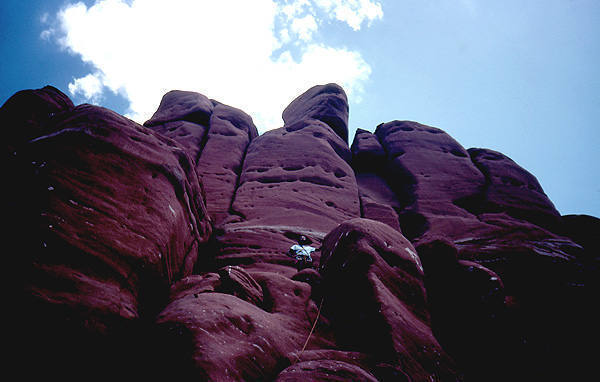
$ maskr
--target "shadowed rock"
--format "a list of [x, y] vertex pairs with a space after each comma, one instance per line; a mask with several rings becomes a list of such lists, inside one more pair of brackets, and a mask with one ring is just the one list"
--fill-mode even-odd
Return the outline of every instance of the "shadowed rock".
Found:
[[73, 109], [74, 105], [68, 97], [57, 89], [51, 86], [47, 86], [41, 89], [31, 90], [23, 90], [18, 92], [9, 98], [0, 109], [0, 121], [2, 121], [3, 127], [5, 149], [8, 155], [15, 155], [15, 151], [19, 145], [23, 144], [33, 138], [49, 133], [55, 129], [53, 122], [56, 115]]
[[[219, 271], [219, 275], [212, 273], [201, 276], [193, 276], [173, 286], [170, 302], [158, 317], [157, 322], [161, 340], [168, 348], [162, 351], [174, 352], [173, 358], [178, 360], [178, 368], [173, 374], [210, 380], [272, 380], [280, 370], [280, 364], [286, 354], [301, 350], [317, 314], [317, 307], [310, 297], [310, 286], [274, 273], [264, 272], [245, 273], [243, 284], [250, 285], [254, 291], [259, 284], [267, 297], [261, 307], [244, 300], [239, 293], [239, 288], [230, 288], [228, 278], [232, 278]], [[331, 346], [331, 342], [325, 339], [318, 333], [313, 333], [311, 346]], [[237, 269], [238, 278], [244, 272]]]
[[375, 135], [362, 129], [358, 129], [351, 147], [352, 155], [352, 165], [355, 172], [360, 194], [361, 208], [361, 216], [370, 219], [380, 221], [387, 224], [396, 230], [400, 231], [399, 219], [396, 210], [402, 208], [396, 196], [385, 179], [384, 180], [387, 158], [386, 153]]
[[[202, 198], [202, 191], [192, 162], [183, 149], [173, 141], [106, 109], [88, 105], [82, 105], [54, 117], [52, 133], [39, 136], [19, 146], [15, 162], [18, 183], [22, 186], [12, 198], [19, 207], [16, 230], [27, 228], [29, 237], [15, 275], [23, 285], [26, 294], [25, 305], [27, 314], [21, 321], [27, 329], [26, 343], [49, 352], [46, 365], [53, 370], [62, 369], [72, 356], [84, 368], [96, 362], [126, 363], [136, 357], [137, 347], [134, 327], [141, 328], [144, 321], [161, 307], [165, 300], [169, 283], [190, 274], [198, 258], [200, 248], [207, 240], [212, 230]], [[51, 350], [57, 340], [64, 345], [59, 351]], [[119, 348], [126, 353], [114, 352], [113, 347]]]
[[445, 349], [460, 363], [470, 363], [470, 378], [500, 380], [517, 378], [504, 368], [510, 361], [511, 354], [507, 354], [502, 350], [507, 347], [511, 334], [507, 327], [504, 288], [502, 281], [496, 273], [474, 262], [459, 260], [457, 249], [449, 242], [443, 239], [437, 239], [418, 245], [417, 250], [425, 270], [425, 284], [427, 289], [428, 303], [432, 318], [432, 328], [435, 335]]
[[399, 365], [402, 370], [414, 380], [425, 380], [429, 379], [454, 380], [460, 379], [451, 360], [444, 352], [434, 337], [429, 326], [429, 315], [427, 311], [423, 283], [423, 270], [418, 255], [408, 240], [385, 224], [366, 219], [355, 219], [342, 223], [324, 239], [320, 267], [323, 279], [325, 314], [331, 321], [338, 343], [347, 349], [371, 354], [382, 362]]
[[440, 229], [446, 234], [453, 234], [449, 231], [455, 227], [462, 232], [469, 226], [475, 227], [480, 225], [475, 216], [454, 204], [455, 200], [480, 193], [486, 179], [471, 161], [467, 152], [462, 146], [442, 130], [410, 121], [393, 121], [378, 126], [375, 132], [387, 154], [387, 163], [386, 176], [392, 189], [396, 194], [401, 205], [400, 221], [403, 232], [409, 239], [415, 239], [428, 231]]
[[279, 374], [276, 380], [281, 382], [288, 381], [308, 380], [331, 381], [344, 381], [348, 380], [370, 382], [376, 382], [377, 380], [373, 375], [355, 365], [341, 361], [329, 360], [316, 360], [314, 361], [308, 361], [297, 363], [287, 368]]

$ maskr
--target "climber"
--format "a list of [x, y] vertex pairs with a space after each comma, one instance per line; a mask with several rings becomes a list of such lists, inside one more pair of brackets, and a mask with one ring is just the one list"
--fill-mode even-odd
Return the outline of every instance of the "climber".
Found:
[[299, 271], [303, 269], [308, 268], [312, 266], [312, 261], [311, 253], [315, 251], [314, 247], [307, 245], [312, 242], [303, 235], [297, 240], [298, 244], [294, 244], [288, 251], [288, 255], [296, 260], [296, 266]]

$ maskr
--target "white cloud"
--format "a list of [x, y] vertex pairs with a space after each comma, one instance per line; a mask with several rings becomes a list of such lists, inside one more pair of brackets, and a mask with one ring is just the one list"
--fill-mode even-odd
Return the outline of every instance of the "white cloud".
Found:
[[371, 69], [359, 52], [327, 45], [313, 39], [319, 27], [319, 20], [337, 20], [357, 31], [363, 22], [370, 22], [381, 16], [381, 5], [369, 0], [326, 1], [322, 0], [300, 0], [280, 2], [268, 0], [222, 0], [216, 1], [172, 0], [168, 2], [156, 0], [99, 0], [89, 8], [82, 3], [71, 4], [58, 13], [59, 26], [56, 33], [62, 46], [96, 68], [94, 72], [73, 81], [69, 86], [71, 94], [80, 94], [92, 101], [98, 99], [105, 87], [126, 96], [130, 103], [129, 117], [139, 122], [147, 120], [156, 109], [163, 94], [172, 89], [196, 91], [250, 113], [260, 131], [281, 127], [281, 112], [294, 97], [315, 84], [331, 82], [340, 83], [353, 100], [359, 99]]
[[312, 40], [313, 33], [317, 31], [318, 27], [317, 23], [313, 15], [308, 14], [303, 17], [299, 18], [294, 18], [291, 24], [291, 30], [298, 35], [301, 40], [306, 42]]
[[354, 30], [360, 30], [362, 22], [367, 21], [369, 24], [376, 19], [382, 19], [383, 15], [382, 7], [380, 3], [369, 0], [315, 0], [315, 4], [328, 13], [333, 12], [337, 20], [345, 22]]
[[50, 41], [55, 32], [54, 28], [48, 25], [51, 23], [49, 13], [45, 12], [47, 13], [43, 13], [39, 20], [42, 25], [47, 26], [47, 29], [44, 29], [40, 34], [40, 36], [43, 40]]
[[43, 30], [40, 34], [40, 37], [44, 40], [45, 40], [49, 41], [51, 38], [53, 34], [53, 30], [49, 29], [45, 29], [47, 30]]
[[310, 0], [288, 0], [283, 3], [280, 7], [281, 12], [288, 18], [292, 18], [297, 16], [305, 11], [305, 8], [310, 8], [311, 4]]
[[94, 74], [91, 73], [83, 77], [76, 79], [68, 85], [69, 92], [73, 95], [81, 94], [87, 99], [93, 102], [97, 102], [102, 93], [103, 84], [98, 73]]

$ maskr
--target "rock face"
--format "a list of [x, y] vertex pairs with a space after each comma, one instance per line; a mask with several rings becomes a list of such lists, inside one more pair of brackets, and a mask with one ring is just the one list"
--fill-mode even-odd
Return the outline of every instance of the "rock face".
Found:
[[325, 84], [327, 85], [314, 86], [298, 97], [284, 110], [282, 116], [286, 125], [292, 125], [296, 122], [307, 120], [317, 120], [326, 124], [339, 136], [346, 142], [348, 141], [348, 121], [349, 109], [346, 95], [343, 89], [339, 86], [335, 84]]
[[[22, 308], [10, 318], [20, 334], [12, 346], [16, 361], [31, 360], [36, 367], [19, 371], [27, 378], [51, 375], [80, 380], [92, 371], [100, 376], [187, 378], [240, 381], [271, 380], [450, 381], [574, 379], [585, 370], [582, 340], [597, 332], [587, 305], [598, 275], [598, 219], [590, 216], [560, 216], [534, 176], [501, 153], [482, 148], [466, 150], [443, 130], [409, 121], [384, 122], [372, 132], [359, 129], [348, 147], [348, 104], [344, 90], [334, 83], [312, 87], [283, 110], [284, 127], [259, 135], [250, 115], [194, 92], [174, 91], [165, 94], [155, 115], [142, 126], [102, 107], [75, 104], [53, 87], [18, 92], [0, 108], [9, 174], [8, 293]], [[302, 238], [315, 249], [312, 265], [302, 270], [286, 251]]]
[[180, 143], [194, 160], [196, 171], [206, 191], [206, 206], [213, 221], [219, 226], [230, 214], [230, 210], [248, 145], [258, 134], [250, 116], [238, 109], [210, 100], [202, 94], [180, 91], [171, 91], [164, 96], [156, 113], [144, 125]]
[[[41, 347], [50, 353], [44, 360], [53, 359], [52, 367], [64, 367], [63, 353], [52, 351], [51, 343], [62, 343], [76, 360], [89, 355], [81, 365], [90, 365], [93, 355], [106, 359], [106, 346], [118, 348], [128, 329], [152, 315], [162, 306], [168, 286], [180, 278], [191, 274], [198, 258], [206, 255], [201, 249], [211, 235], [212, 227], [204, 204], [202, 188], [194, 169], [194, 162], [176, 142], [139, 125], [109, 110], [89, 105], [81, 105], [73, 108], [67, 107], [45, 121], [28, 123], [27, 127], [44, 124], [43, 135], [35, 134], [31, 140], [12, 142], [11, 164], [15, 182], [11, 199], [14, 204], [15, 238], [28, 233], [27, 241], [20, 251], [19, 281], [24, 283], [27, 313], [22, 319], [26, 329], [26, 342], [33, 348]], [[75, 349], [88, 339], [90, 348]], [[53, 108], [52, 97], [47, 108], [37, 105], [41, 111]], [[32, 110], [31, 115], [48, 115]], [[66, 337], [59, 328], [70, 334]]]
[[544, 193], [536, 178], [503, 154], [487, 149], [469, 149], [469, 153], [473, 162], [481, 171], [484, 175], [486, 180], [484, 188], [481, 193], [481, 200], [478, 206], [474, 204], [473, 208], [488, 211], [505, 211], [513, 217], [533, 222], [542, 227], [556, 227], [559, 222], [559, 214], [552, 203]]
[[376, 136], [366, 130], [358, 129], [355, 136], [351, 149], [353, 154], [352, 163], [356, 176], [357, 183], [359, 188], [361, 207], [361, 216], [370, 219], [380, 221], [400, 231], [399, 219], [397, 211], [401, 210], [401, 206], [396, 195], [390, 187], [385, 178], [385, 172], [387, 155]]

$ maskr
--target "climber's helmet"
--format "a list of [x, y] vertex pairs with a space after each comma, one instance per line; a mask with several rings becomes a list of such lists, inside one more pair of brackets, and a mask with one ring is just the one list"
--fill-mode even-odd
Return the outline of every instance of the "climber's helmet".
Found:
[[309, 244], [312, 242], [306, 237], [307, 236], [301, 235], [298, 240], [298, 243], [302, 245]]

